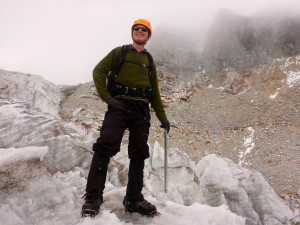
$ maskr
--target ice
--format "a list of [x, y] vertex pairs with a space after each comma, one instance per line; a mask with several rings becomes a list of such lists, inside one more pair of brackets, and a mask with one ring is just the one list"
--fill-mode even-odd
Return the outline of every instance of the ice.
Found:
[[[104, 195], [105, 200], [101, 212], [95, 219], [85, 218], [80, 218], [80, 211], [83, 201], [80, 197], [84, 194], [86, 172], [78, 166], [67, 172], [57, 172], [53, 175], [46, 171], [47, 165], [42, 156], [47, 148], [40, 147], [43, 153], [35, 155], [31, 153], [40, 149], [33, 147], [19, 149], [24, 157], [23, 161], [30, 161], [32, 157], [38, 159], [40, 163], [31, 164], [31, 174], [44, 168], [43, 172], [24, 185], [24, 190], [20, 192], [14, 192], [4, 196], [4, 201], [0, 206], [0, 216], [6, 224], [97, 224], [109, 220], [106, 224], [164, 224], [168, 223], [181, 224], [263, 224], [262, 219], [267, 225], [267, 221], [279, 221], [281, 225], [291, 217], [289, 209], [279, 201], [271, 188], [259, 173], [247, 170], [237, 166], [230, 160], [211, 155], [204, 158], [196, 166], [188, 160], [187, 156], [178, 149], [169, 149], [170, 160], [169, 193], [163, 193], [163, 178], [160, 172], [155, 173], [151, 171], [150, 165], [148, 162], [145, 169], [145, 187], [143, 193], [148, 200], [155, 204], [162, 215], [154, 218], [143, 217], [137, 214], [129, 215], [125, 213], [122, 204], [126, 189], [126, 182], [120, 181], [127, 174], [128, 160], [126, 147], [122, 146], [121, 152], [113, 159], [110, 165], [107, 186]], [[155, 170], [161, 170], [163, 159], [159, 156], [162, 148], [157, 142], [153, 150], [155, 154]], [[0, 170], [5, 170], [4, 164], [14, 164], [11, 159], [4, 163], [0, 164]], [[15, 174], [11, 172], [10, 181], [18, 179], [17, 175], [20, 171]], [[117, 171], [113, 171], [118, 166]], [[9, 148], [5, 150], [11, 151]]]
[[[141, 216], [137, 214], [130, 215], [124, 212], [122, 201], [125, 194], [125, 187], [116, 187], [109, 182], [105, 190], [104, 197], [105, 201], [102, 207], [100, 214], [94, 219], [88, 218], [80, 218], [80, 212], [83, 201], [80, 197], [84, 191], [86, 180], [80, 168], [76, 168], [72, 171], [66, 172], [58, 172], [53, 175], [46, 171], [27, 184], [25, 189], [20, 192], [16, 192], [3, 196], [0, 205], [0, 213], [2, 223], [7, 225], [18, 224], [41, 224], [45, 225], [52, 224], [143, 224], [186, 224], [212, 224], [224, 224], [224, 222], [232, 224], [244, 224], [244, 219], [230, 211], [227, 206], [213, 207], [197, 203], [187, 206], [170, 201], [162, 201], [147, 194], [145, 195], [147, 199], [157, 205], [158, 209], [163, 214], [159, 217], [151, 218]], [[31, 171], [33, 172], [41, 169], [45, 160], [42, 156], [46, 153], [47, 147], [28, 147], [17, 150], [22, 152], [23, 159], [12, 157], [4, 163], [0, 164], [0, 170], [5, 170], [7, 164], [13, 164], [15, 160], [29, 161], [33, 159], [38, 159], [41, 163], [32, 164]], [[16, 174], [12, 174], [11, 181], [16, 180]], [[11, 149], [1, 149], [2, 151], [6, 150], [11, 152]], [[34, 152], [39, 154], [37, 155], [31, 154]], [[40, 149], [42, 153], [38, 153]], [[110, 176], [117, 176], [116, 174]]]
[[47, 146], [43, 147], [32, 147], [28, 146], [30, 147], [20, 148], [7, 148], [9, 149], [0, 148], [0, 165], [12, 162], [21, 160], [25, 160], [29, 158], [32, 158], [33, 156], [38, 157], [42, 160], [44, 156], [48, 151], [49, 148]]
[[244, 224], [244, 219], [230, 211], [227, 206], [212, 207], [195, 203], [190, 206], [183, 205], [170, 201], [163, 202], [146, 195], [147, 199], [157, 205], [158, 209], [163, 215], [153, 218], [144, 217], [137, 214], [130, 215], [124, 212], [122, 204], [123, 197], [125, 193], [125, 188], [114, 188], [105, 192], [104, 197], [105, 201], [102, 207], [100, 214], [94, 219], [88, 218], [80, 218], [80, 211], [83, 200], [80, 199], [80, 193], [76, 190], [81, 190], [85, 185], [83, 179], [78, 172], [59, 173], [59, 172], [53, 176], [46, 174], [42, 176], [28, 186], [28, 191], [16, 193], [0, 205], [0, 210], [1, 220], [5, 225], [16, 224], [41, 224], [45, 225], [52, 224], [169, 224], [199, 224], [199, 222], [204, 225], [213, 224], [221, 225], [225, 222], [235, 225], [240, 224]]
[[201, 186], [202, 187], [206, 203], [212, 206], [219, 206], [223, 204], [229, 205], [229, 208], [238, 215], [242, 215], [246, 220], [246, 224], [268, 224], [269, 219], [275, 220], [282, 224], [289, 220], [292, 216], [290, 209], [277, 198], [276, 194], [260, 173], [246, 169], [234, 164], [231, 160], [224, 158], [220, 158], [215, 155], [209, 155], [200, 161], [196, 168], [196, 173], [199, 177]]
[[56, 171], [68, 171], [76, 165], [84, 166], [87, 158], [86, 153], [91, 147], [92, 143], [88, 143], [89, 137], [77, 127], [71, 124], [66, 123], [48, 114], [42, 112], [35, 108], [33, 108], [26, 102], [8, 98], [4, 99], [0, 95], [0, 148], [12, 148], [10, 147], [21, 148], [31, 146], [48, 146], [49, 151], [45, 156], [48, 170]]
[[[128, 166], [128, 160], [124, 157], [127, 153], [127, 149], [122, 145], [122, 150], [112, 161], [111, 168], [119, 164], [121, 173], [113, 173], [110, 167], [109, 172], [109, 177], [104, 194], [105, 201], [98, 216], [94, 219], [88, 218], [80, 218], [80, 212], [83, 201], [81, 197], [84, 192], [86, 181], [85, 171], [78, 167], [66, 172], [57, 172], [53, 175], [45, 170], [25, 185], [24, 191], [15, 192], [2, 196], [3, 200], [0, 205], [1, 220], [6, 224], [116, 224], [199, 224], [207, 225], [214, 224], [283, 224], [291, 217], [291, 212], [284, 204], [280, 202], [271, 188], [259, 173], [239, 167], [229, 160], [218, 157], [214, 155], [209, 155], [204, 158], [196, 165], [192, 166], [194, 170], [187, 166], [192, 165], [178, 149], [172, 149], [174, 155], [171, 161], [175, 167], [169, 167], [170, 173], [169, 179], [170, 188], [168, 194], [157, 190], [162, 189], [162, 176], [152, 172], [148, 163], [145, 170], [145, 187], [143, 193], [147, 200], [156, 205], [161, 216], [152, 218], [144, 217], [137, 214], [125, 214], [122, 204], [126, 189], [126, 182], [119, 181], [117, 185], [112, 184], [117, 180], [128, 174], [124, 169]], [[39, 147], [44, 152], [37, 155], [31, 154], [39, 149], [35, 147], [27, 148], [19, 149], [24, 157], [23, 161], [29, 161], [33, 158], [39, 159], [40, 163], [31, 164], [31, 174], [40, 171], [42, 167], [46, 168], [45, 160], [42, 156], [47, 148]], [[183, 199], [187, 196], [198, 194], [198, 198], [191, 198], [188, 204], [173, 200], [174, 196]], [[194, 182], [198, 183], [198, 188], [178, 191], [182, 180], [182, 187], [192, 187]], [[14, 164], [13, 160], [9, 160], [5, 163], [0, 165], [0, 170], [5, 170], [4, 164]], [[159, 153], [163, 148], [156, 143], [153, 151]], [[12, 182], [17, 178], [14, 173], [10, 177]], [[178, 172], [179, 167], [182, 173], [172, 174], [172, 170]], [[157, 180], [152, 178], [161, 179], [160, 186], [156, 184]], [[161, 165], [161, 160], [156, 158], [158, 165]], [[157, 165], [155, 169], [160, 169]], [[194, 178], [198, 176], [198, 181]]]
[[195, 176], [193, 172], [195, 168], [195, 163], [190, 160], [187, 154], [175, 148], [168, 149], [168, 178], [171, 183], [167, 186], [170, 191], [166, 196], [164, 193], [164, 149], [156, 141], [153, 149], [153, 154], [152, 165], [155, 169], [155, 173], [152, 173], [150, 163], [150, 161], [147, 165], [148, 173], [147, 173], [150, 180], [153, 184], [150, 188], [156, 193], [159, 193], [157, 197], [163, 199], [171, 199], [176, 202], [187, 205], [191, 205], [194, 201], [201, 202], [202, 195], [199, 182]]
[[45, 113], [47, 113], [57, 118], [61, 117], [58, 115], [59, 109], [59, 104], [62, 98], [62, 95], [60, 91], [59, 87], [39, 76], [21, 73], [7, 71], [0, 69], [0, 76], [1, 80], [0, 95], [25, 101], [29, 103], [32, 106], [39, 109]]
[[[182, 167], [182, 166], [191, 168], [193, 170], [195, 167], [195, 163], [191, 161], [186, 153], [182, 151], [180, 151], [176, 148], [171, 148], [169, 149], [168, 150], [168, 166], [171, 168]], [[153, 160], [152, 164], [154, 168], [160, 168], [164, 167], [164, 148], [160, 146], [158, 142], [155, 142], [153, 151]]]

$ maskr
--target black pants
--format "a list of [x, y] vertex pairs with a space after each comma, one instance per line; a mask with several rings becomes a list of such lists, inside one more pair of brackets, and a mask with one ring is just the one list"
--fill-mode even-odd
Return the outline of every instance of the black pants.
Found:
[[149, 148], [147, 144], [150, 125], [150, 111], [149, 107], [142, 107], [135, 109], [129, 107], [127, 112], [122, 111], [109, 107], [106, 113], [101, 131], [100, 132], [100, 136], [92, 147], [95, 152], [92, 162], [88, 178], [86, 191], [89, 193], [98, 192], [103, 193], [104, 189], [108, 163], [109, 163], [109, 158], [115, 155], [120, 151], [120, 147], [124, 131], [128, 128], [130, 132], [129, 137], [128, 153], [130, 160], [126, 198], [130, 201], [139, 201], [143, 199], [143, 197], [141, 193], [143, 185], [143, 178], [144, 160], [149, 157]]
[[106, 113], [101, 131], [100, 132], [100, 136], [97, 141], [93, 146], [93, 150], [102, 154], [108, 157], [111, 157], [115, 155], [120, 151], [120, 147], [124, 131], [128, 128], [130, 132], [129, 137], [128, 154], [130, 159], [138, 160], [142, 161], [149, 157], [149, 148], [147, 144], [149, 132], [150, 124], [150, 111], [149, 107], [141, 107], [137, 109], [133, 109], [128, 107], [128, 112], [117, 110], [111, 107], [109, 107]]

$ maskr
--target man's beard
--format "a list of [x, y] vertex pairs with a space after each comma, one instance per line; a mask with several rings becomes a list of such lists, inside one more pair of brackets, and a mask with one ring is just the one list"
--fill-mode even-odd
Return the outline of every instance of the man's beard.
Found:
[[138, 45], [145, 45], [146, 44], [148, 40], [141, 42], [136, 41], [132, 35], [132, 37], [133, 41]]

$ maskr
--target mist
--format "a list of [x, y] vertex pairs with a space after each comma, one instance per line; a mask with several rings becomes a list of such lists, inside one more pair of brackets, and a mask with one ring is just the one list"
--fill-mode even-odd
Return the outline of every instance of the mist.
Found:
[[[300, 15], [300, 2], [296, 0], [280, 0], [274, 1], [268, 0], [261, 2], [257, 0], [240, 2], [236, 0], [218, 1], [159, 1], [144, 2], [128, 1], [102, 1], [90, 0], [86, 1], [74, 0], [53, 1], [47, 0], [30, 0], [26, 1], [18, 0], [1, 0], [0, 5], [0, 68], [15, 71], [39, 75], [56, 84], [63, 84], [72, 85], [92, 81], [92, 70], [99, 61], [114, 48], [121, 45], [131, 43], [130, 28], [134, 20], [138, 18], [146, 18], [152, 23], [153, 35], [146, 48], [155, 50], [163, 48], [190, 50], [201, 52], [205, 45], [207, 34], [211, 27], [215, 16], [221, 8], [226, 8], [234, 13], [247, 16], [262, 15], [274, 18], [285, 15]], [[281, 13], [277, 13], [279, 8]]]

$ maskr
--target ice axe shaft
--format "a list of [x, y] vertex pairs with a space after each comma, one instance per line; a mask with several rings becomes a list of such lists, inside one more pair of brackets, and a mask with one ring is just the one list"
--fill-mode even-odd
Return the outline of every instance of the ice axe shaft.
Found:
[[167, 194], [168, 180], [168, 161], [167, 154], [168, 156], [167, 151], [167, 129], [164, 129], [164, 189]]

